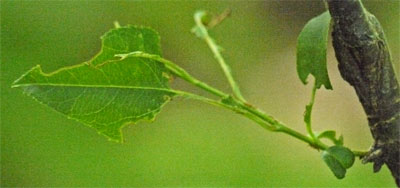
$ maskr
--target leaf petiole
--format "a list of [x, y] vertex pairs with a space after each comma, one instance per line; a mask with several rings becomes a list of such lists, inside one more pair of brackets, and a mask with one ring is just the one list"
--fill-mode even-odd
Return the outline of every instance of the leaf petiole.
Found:
[[312, 129], [311, 124], [311, 119], [312, 111], [315, 99], [317, 88], [316, 82], [315, 82], [312, 89], [311, 97], [310, 101], [308, 105], [306, 105], [306, 108], [304, 116], [304, 121], [306, 125], [306, 129], [308, 134], [309, 134], [311, 138], [317, 142], [320, 140], [315, 136], [315, 135]]
[[167, 69], [171, 71], [172, 73], [186, 81], [215, 95], [219, 97], [224, 98], [230, 96], [217, 89], [212, 87], [205, 83], [197, 79], [192, 76], [182, 68], [170, 61], [163, 58], [158, 55], [150, 54], [139, 51], [135, 51], [137, 52], [133, 52], [126, 54], [116, 54], [115, 56], [123, 58], [130, 57], [139, 57], [148, 58], [159, 62], [165, 65]]
[[223, 57], [220, 52], [220, 47], [215, 43], [214, 39], [209, 36], [206, 26], [203, 23], [203, 18], [207, 16], [206, 12], [204, 11], [198, 11], [194, 14], [194, 18], [196, 25], [193, 31], [201, 38], [205, 40], [212, 52], [213, 52], [214, 56], [220, 65], [225, 75], [226, 76], [231, 87], [234, 95], [236, 97], [240, 100], [244, 102], [246, 101], [242, 95], [239, 88], [238, 84], [235, 81], [232, 75], [232, 72], [229, 66], [225, 61]]

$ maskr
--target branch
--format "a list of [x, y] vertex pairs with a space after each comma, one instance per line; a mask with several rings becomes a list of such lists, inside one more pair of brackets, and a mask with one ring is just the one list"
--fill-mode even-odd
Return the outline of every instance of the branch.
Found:
[[375, 141], [368, 155], [362, 160], [365, 162], [374, 162], [374, 172], [378, 172], [382, 165], [386, 164], [390, 170], [398, 186], [400, 187], [400, 97], [399, 84], [396, 78], [389, 50], [382, 27], [376, 18], [365, 9], [359, 0], [328, 0], [328, 7], [334, 23], [332, 35], [336, 57], [339, 63], [339, 68], [341, 75], [349, 84], [353, 86], [368, 118], [369, 126], [370, 130]]
[[[181, 96], [199, 100], [200, 101], [226, 108], [244, 116], [255, 122], [264, 128], [270, 131], [284, 133], [304, 142], [307, 143], [314, 148], [318, 150], [326, 150], [329, 146], [323, 143], [317, 139], [311, 137], [303, 134], [293, 129], [276, 119], [272, 116], [265, 113], [251, 105], [227, 94], [195, 78], [183, 69], [177, 65], [172, 62], [161, 57], [157, 55], [144, 53], [144, 52], [137, 51], [126, 54], [116, 54], [116, 56], [121, 58], [132, 57], [137, 57], [148, 58], [156, 61], [165, 65], [167, 69], [171, 71], [175, 75], [192, 84], [220, 98], [218, 101], [194, 94], [183, 91], [177, 90], [169, 90], [169, 91]], [[355, 156], [361, 157], [365, 156], [367, 152], [361, 151], [352, 150]]]

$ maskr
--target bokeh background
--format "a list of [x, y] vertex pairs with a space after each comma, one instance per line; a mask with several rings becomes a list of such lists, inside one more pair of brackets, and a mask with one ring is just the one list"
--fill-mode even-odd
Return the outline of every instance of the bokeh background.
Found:
[[[324, 11], [324, 4], [319, 1], [102, 1], [9, 1], [1, 0], [1, 186], [34, 186], [38, 187], [57, 186], [195, 186], [330, 187], [395, 187], [394, 183], [386, 166], [377, 174], [372, 173], [372, 164], [362, 165], [358, 159], [342, 181], [336, 179], [320, 158], [320, 153], [302, 142], [283, 134], [269, 132], [252, 122], [229, 111], [195, 101], [177, 98], [166, 106], [153, 123], [143, 122], [123, 129], [125, 144], [113, 143], [89, 128], [37, 103], [19, 90], [10, 88], [11, 83], [30, 68], [40, 63], [46, 73], [65, 66], [77, 64], [88, 60], [100, 50], [100, 36], [111, 28], [116, 20], [122, 25], [131, 24], [149, 26], [160, 32], [164, 56], [182, 66], [195, 76], [225, 91], [230, 91], [222, 72], [205, 43], [189, 32], [193, 25], [193, 13], [200, 8], [217, 14], [229, 7], [232, 11], [231, 17], [211, 31], [212, 35], [225, 50], [224, 55], [243, 91], [250, 102], [297, 130], [305, 132], [302, 117], [304, 107], [308, 102], [312, 84], [303, 86], [297, 77], [295, 66], [296, 39], [303, 26], [308, 20]], [[333, 129], [344, 136], [346, 146], [355, 149], [367, 150], [372, 142], [365, 115], [352, 88], [340, 78], [332, 46], [328, 50], [329, 71], [334, 91], [318, 90], [313, 117], [314, 130], [318, 131]], [[397, 71], [399, 69], [400, 27], [400, 1], [396, 0], [364, 1], [366, 6], [380, 21], [385, 30]], [[179, 80], [175, 80], [173, 87], [206, 95], [205, 93]]]

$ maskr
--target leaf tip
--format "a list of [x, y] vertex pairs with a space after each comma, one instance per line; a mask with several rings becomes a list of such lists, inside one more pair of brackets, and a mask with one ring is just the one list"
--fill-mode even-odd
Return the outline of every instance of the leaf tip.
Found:
[[318, 86], [318, 90], [323, 84], [324, 86], [324, 88], [328, 90], [333, 90], [332, 84], [331, 83], [329, 79], [329, 77], [327, 77], [327, 80], [323, 83], [321, 83], [319, 87]]
[[111, 141], [122, 144], [124, 142], [122, 132], [121, 130], [123, 126], [117, 129], [112, 130], [98, 131], [98, 134], [100, 134], [106, 137], [107, 137], [108, 141]]
[[37, 65], [33, 67], [18, 78], [11, 84], [11, 88], [14, 88], [21, 87], [21, 85], [22, 85], [29, 74], [34, 73], [43, 74], [42, 70], [40, 65]]

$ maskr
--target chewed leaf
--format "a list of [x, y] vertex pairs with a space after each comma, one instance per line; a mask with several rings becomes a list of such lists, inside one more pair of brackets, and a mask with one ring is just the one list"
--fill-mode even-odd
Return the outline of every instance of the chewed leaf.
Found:
[[328, 33], [330, 25], [330, 15], [328, 11], [310, 20], [305, 26], [301, 32], [298, 38], [297, 47], [297, 70], [300, 80], [305, 84], [307, 84], [307, 78], [310, 73], [315, 77], [316, 87], [319, 88], [324, 85], [326, 89], [332, 89], [328, 74], [326, 62], [326, 54], [328, 37]]
[[89, 63], [93, 65], [98, 65], [106, 61], [116, 59], [114, 54], [123, 54], [132, 52], [137, 51], [142, 51], [151, 54], [162, 55], [160, 45], [160, 38], [158, 34], [153, 30], [149, 28], [144, 27], [130, 26], [125, 27], [121, 27], [117, 29], [113, 29], [111, 30], [101, 37], [102, 41], [102, 46], [101, 50]]
[[355, 157], [352, 151], [345, 147], [341, 146], [333, 146], [322, 152], [322, 158], [326, 164], [327, 164], [330, 169], [338, 179], [341, 179], [345, 177], [346, 169], [350, 168], [354, 163]]
[[[143, 119], [152, 120], [159, 111], [161, 107], [175, 95], [169, 88], [167, 77], [165, 75], [169, 73], [163, 64], [147, 58], [134, 57], [120, 58], [114, 59], [115, 51], [111, 49], [121, 49], [127, 47], [130, 49], [143, 48], [149, 52], [160, 53], [158, 35], [152, 30], [130, 26], [112, 30], [102, 37], [103, 41], [103, 48], [101, 53], [93, 60], [87, 63], [83, 63], [75, 66], [63, 68], [50, 74], [43, 73], [39, 65], [33, 68], [16, 81], [14, 82], [13, 87], [20, 87], [29, 95], [44, 104], [67, 116], [93, 128], [113, 141], [122, 142], [121, 128], [128, 123], [133, 123]], [[151, 40], [142, 40], [144, 38], [151, 38]], [[132, 36], [140, 36], [142, 33], [143, 38]], [[127, 35], [130, 40], [125, 40]], [[90, 62], [96, 62], [94, 66]]]

